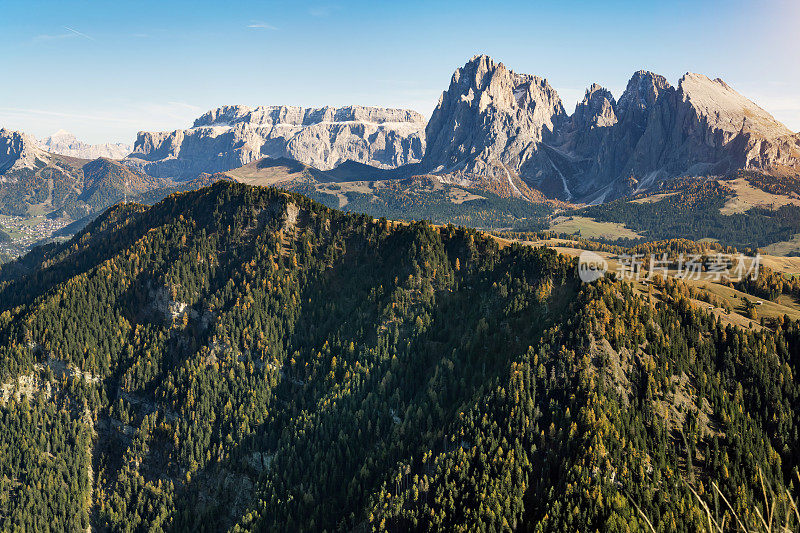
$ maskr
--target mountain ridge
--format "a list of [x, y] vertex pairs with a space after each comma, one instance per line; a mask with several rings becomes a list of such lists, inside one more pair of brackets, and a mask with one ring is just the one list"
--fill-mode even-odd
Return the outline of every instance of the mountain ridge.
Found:
[[166, 132], [141, 132], [126, 163], [154, 175], [182, 178], [235, 169], [263, 157], [288, 157], [321, 170], [330, 170], [349, 160], [383, 170], [394, 169], [397, 177], [425, 174], [451, 175], [451, 179], [509, 190], [508, 194], [525, 197], [518, 180], [552, 198], [574, 202], [595, 203], [652, 189], [674, 177], [730, 173], [742, 169], [789, 171], [800, 168], [800, 136], [721, 80], [687, 72], [674, 86], [663, 76], [644, 70], [635, 71], [618, 98], [598, 84], [591, 84], [571, 114], [566, 111], [557, 91], [543, 77], [515, 72], [487, 55], [480, 53], [456, 70], [428, 121], [414, 111], [357, 106], [312, 108], [284, 106], [225, 106], [203, 113], [189, 129]]
[[86, 143], [77, 139], [75, 135], [65, 130], [60, 130], [43, 139], [38, 141], [40, 148], [48, 152], [84, 159], [96, 159], [101, 157], [119, 160], [125, 158], [131, 151], [131, 146], [123, 143], [113, 143], [91, 144]]
[[[20, 452], [0, 455], [5, 524], [25, 531], [43, 529], [43, 522], [59, 530], [408, 531], [619, 531], [644, 529], [694, 531], [707, 527], [707, 510], [721, 493], [750, 531], [757, 527], [756, 511], [772, 507], [760, 495], [792, 492], [800, 456], [797, 370], [800, 363], [800, 323], [787, 317], [746, 328], [724, 323], [693, 286], [657, 277], [647, 290], [609, 275], [587, 284], [578, 280], [577, 261], [548, 248], [505, 243], [470, 228], [396, 222], [332, 210], [295, 193], [222, 181], [202, 190], [172, 195], [155, 205], [114, 205], [68, 242], [43, 247], [0, 269], [0, 385], [2, 389], [0, 446]], [[796, 521], [786, 499], [775, 498], [775, 515]]]
[[[611, 93], [594, 83], [571, 115], [567, 115], [557, 94], [542, 77], [517, 74], [487, 56], [478, 54], [456, 71], [447, 90], [442, 95], [426, 129], [427, 145], [423, 165], [432, 172], [451, 172], [501, 180], [508, 169], [517, 172], [529, 185], [566, 200], [600, 201], [648, 188], [668, 178], [706, 173], [726, 173], [740, 169], [800, 168], [800, 134], [795, 134], [762, 109], [732, 89], [725, 81], [687, 72], [674, 88], [663, 76], [642, 70], [635, 72], [616, 103]], [[522, 85], [534, 79], [544, 90], [524, 92]], [[525, 93], [527, 101], [516, 99]]]
[[[329, 170], [350, 160], [383, 170], [398, 169], [398, 177], [426, 173], [455, 175], [456, 180], [503, 182], [512, 195], [522, 195], [512, 176], [556, 199], [594, 203], [646, 190], [670, 178], [687, 175], [724, 174], [740, 169], [795, 170], [800, 166], [800, 134], [794, 133], [721, 79], [688, 72], [673, 86], [663, 76], [644, 70], [635, 71], [618, 99], [599, 84], [592, 84], [570, 115], [555, 89], [541, 76], [517, 73], [486, 55], [476, 55], [456, 71], [429, 120], [410, 110], [356, 106], [309, 108], [286, 106], [221, 106], [198, 117], [189, 129], [166, 132], [140, 132], [126, 164], [157, 177], [194, 178], [200, 174], [232, 170], [263, 157], [288, 157], [321, 170]], [[38, 145], [73, 157], [93, 148], [60, 131]], [[32, 168], [35, 159], [47, 157], [28, 151], [19, 164]]]
[[208, 112], [194, 121], [193, 128], [168, 132], [140, 132], [126, 163], [160, 177], [169, 176], [180, 178], [194, 177], [201, 172], [219, 172], [233, 169], [265, 156], [288, 157], [323, 170], [329, 170], [348, 159], [380, 168], [392, 168], [416, 162], [422, 157], [424, 138], [424, 117], [413, 111], [359, 106], [311, 108], [276, 106], [250, 108], [245, 106], [224, 106]]

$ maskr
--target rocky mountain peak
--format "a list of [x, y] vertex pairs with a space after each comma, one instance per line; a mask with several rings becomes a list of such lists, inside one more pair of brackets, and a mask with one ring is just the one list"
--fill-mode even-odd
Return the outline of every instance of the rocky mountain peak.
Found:
[[2, 128], [0, 131], [0, 174], [4, 173], [10, 170], [27, 169], [32, 169], [46, 165], [50, 158], [49, 154], [39, 148], [37, 142], [33, 137], [21, 132], [9, 130]]
[[70, 132], [63, 129], [59, 129], [54, 133], [46, 139], [56, 140], [60, 141], [73, 142], [77, 140], [74, 134]]
[[495, 62], [492, 58], [484, 54], [477, 54], [470, 59], [463, 67], [456, 69], [451, 80], [451, 85], [468, 85], [475, 88], [483, 89], [487, 84], [485, 79], [487, 74], [495, 72], [499, 69], [506, 70], [503, 64]]
[[640, 70], [635, 72], [629, 81], [625, 90], [619, 99], [618, 104], [619, 109], [623, 113], [633, 109], [644, 110], [653, 106], [662, 94], [673, 89], [664, 76], [659, 75], [645, 70]]
[[[450, 85], [442, 95], [426, 129], [427, 146], [424, 164], [428, 169], [496, 175], [502, 179], [510, 179], [508, 169], [515, 171], [522, 162], [517, 155], [527, 147], [536, 146], [546, 137], [552, 134], [567, 117], [559, 96], [546, 80], [540, 77], [516, 73], [484, 54], [473, 57], [453, 74]], [[514, 154], [508, 159], [502, 154]]]
[[240, 121], [250, 113], [251, 109], [247, 106], [235, 105], [226, 105], [206, 112], [195, 120], [192, 126], [193, 128], [218, 125], [227, 126]]
[[571, 118], [573, 129], [577, 127], [586, 127], [590, 128], [611, 126], [617, 122], [617, 118], [615, 110], [616, 104], [613, 96], [611, 92], [598, 84], [594, 83], [586, 91], [583, 100], [576, 105], [575, 111]]
[[655, 185], [668, 178], [683, 175], [722, 174], [738, 168], [758, 168], [797, 167], [800, 163], [800, 135], [794, 135], [760, 107], [743, 97], [722, 80], [689, 73], [674, 88], [664, 76], [643, 70], [634, 73], [618, 101], [602, 86], [592, 83], [570, 117], [565, 114], [559, 96], [542, 77], [518, 74], [485, 55], [477, 55], [455, 72], [426, 129], [428, 146], [422, 163], [431, 172], [453, 173], [479, 181], [484, 179], [509, 180], [515, 176], [545, 193], [569, 200], [602, 201]]
[[680, 80], [678, 88], [681, 100], [694, 108], [699, 116], [704, 117], [711, 127], [726, 134], [748, 133], [769, 139], [793, 134], [789, 129], [760, 107], [736, 91], [720, 78], [711, 79], [702, 74], [686, 73]]
[[552, 113], [564, 114], [559, 96], [546, 80], [537, 76], [516, 73], [506, 67], [503, 63], [497, 62], [487, 55], [476, 55], [454, 73], [447, 94], [460, 96], [461, 100], [475, 108], [480, 113], [489, 108], [507, 112], [514, 112], [518, 109], [541, 114], [537, 117], [552, 128]]
[[447, 93], [459, 95], [460, 99], [470, 107], [474, 107], [478, 112], [482, 112], [491, 107], [498, 110], [507, 110], [516, 105], [515, 98], [504, 89], [509, 85], [515, 84], [512, 80], [513, 74], [501, 63], [497, 63], [487, 55], [476, 55], [462, 67], [456, 70], [453, 75]]

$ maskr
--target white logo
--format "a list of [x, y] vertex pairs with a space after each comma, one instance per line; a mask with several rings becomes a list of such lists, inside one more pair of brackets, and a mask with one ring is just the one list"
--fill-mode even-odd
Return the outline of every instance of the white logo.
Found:
[[596, 253], [589, 251], [584, 251], [579, 255], [578, 268], [579, 278], [586, 283], [591, 283], [604, 276], [604, 275], [608, 268], [608, 263], [603, 257]]

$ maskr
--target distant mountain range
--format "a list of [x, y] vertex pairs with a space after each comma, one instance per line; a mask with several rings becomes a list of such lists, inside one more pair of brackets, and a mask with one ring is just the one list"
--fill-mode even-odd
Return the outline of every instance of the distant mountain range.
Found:
[[[47, 225], [48, 231], [41, 234], [40, 239], [49, 238], [56, 227], [66, 226], [57, 233], [69, 234], [82, 227], [111, 205], [126, 199], [144, 203], [153, 203], [174, 192], [195, 189], [227, 177], [203, 175], [194, 179], [177, 181], [167, 178], [154, 177], [124, 164], [120, 161], [102, 157], [87, 159], [45, 151], [36, 139], [23, 133], [0, 129], [0, 216], [39, 220], [43, 217], [60, 223]], [[25, 252], [27, 245], [16, 251]]]
[[529, 189], [537, 189], [549, 197], [576, 202], [596, 203], [651, 189], [672, 177], [730, 173], [741, 168], [792, 174], [800, 167], [800, 137], [721, 80], [687, 72], [675, 88], [662, 76], [646, 71], [635, 72], [618, 101], [608, 90], [594, 83], [570, 116], [557, 93], [543, 77], [516, 73], [485, 55], [477, 55], [456, 71], [428, 122], [418, 113], [406, 110], [358, 107], [308, 109], [282, 106], [264, 107], [225, 106], [200, 116], [190, 129], [167, 132], [141, 132], [126, 163], [156, 177], [195, 178], [199, 173], [231, 170], [265, 157], [290, 158], [321, 170], [329, 170], [349, 160], [367, 165], [362, 179], [370, 179], [369, 168], [398, 169], [395, 178], [430, 173], [464, 185], [488, 188], [505, 195], [531, 197]]
[[350, 160], [379, 168], [392, 168], [418, 162], [424, 154], [424, 117], [415, 111], [355, 106], [339, 108], [306, 108], [282, 106], [259, 107], [225, 106], [209, 112], [198, 118], [190, 129], [167, 132], [140, 132], [129, 157], [126, 162], [152, 175], [163, 177], [193, 178], [202, 172], [214, 172], [230, 170], [264, 157], [287, 157], [326, 171]]
[[0, 129], [0, 214], [25, 217], [42, 215], [77, 220], [92, 216], [126, 196], [150, 203], [176, 190], [185, 190], [221, 179], [284, 187], [303, 192], [334, 207], [367, 211], [378, 216], [418, 218], [465, 223], [490, 228], [529, 225], [530, 212], [498, 198], [514, 198], [552, 205], [598, 203], [664, 189], [673, 178], [691, 176], [729, 176], [743, 168], [794, 180], [800, 168], [800, 137], [721, 80], [688, 73], [673, 88], [663, 76], [640, 70], [633, 75], [619, 99], [597, 84], [591, 85], [570, 116], [557, 93], [543, 77], [516, 73], [485, 55], [477, 55], [456, 71], [428, 121], [415, 111], [358, 106], [313, 108], [224, 106], [201, 115], [189, 129], [166, 132], [140, 132], [133, 147], [120, 144], [89, 145], [63, 130], [41, 141], [23, 133]]
[[740, 168], [796, 172], [800, 163], [800, 137], [718, 78], [714, 81], [702, 75], [687, 73], [674, 88], [661, 76], [643, 70], [635, 73], [617, 102], [608, 90], [592, 84], [572, 115], [567, 114], [556, 91], [541, 77], [515, 73], [485, 55], [475, 57], [453, 75], [449, 89], [444, 92], [426, 128], [427, 145], [423, 168], [439, 173], [457, 173], [472, 178], [478, 176], [510, 181], [518, 175], [525, 183], [552, 196], [568, 200], [599, 202], [653, 186], [666, 178], [691, 175], [725, 174]]
[[111, 159], [99, 158], [93, 160], [78, 158], [44, 151], [35, 139], [22, 133], [1, 129], [0, 134], [0, 172], [2, 179], [0, 190], [0, 215], [24, 216], [37, 213], [78, 219], [102, 209], [124, 198], [126, 194], [133, 196], [154, 189], [172, 185], [173, 181], [152, 177]]
[[120, 143], [89, 144], [77, 139], [74, 134], [63, 130], [60, 130], [39, 142], [40, 147], [44, 150], [52, 153], [85, 159], [95, 159], [101, 157], [111, 159], [122, 159], [132, 152], [131, 145]]

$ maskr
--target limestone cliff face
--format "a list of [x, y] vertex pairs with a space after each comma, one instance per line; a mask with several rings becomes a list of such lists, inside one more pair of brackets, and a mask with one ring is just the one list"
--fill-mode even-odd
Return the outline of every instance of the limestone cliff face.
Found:
[[570, 128], [583, 131], [599, 128], [609, 127], [615, 125], [618, 121], [615, 109], [615, 101], [613, 95], [606, 89], [597, 84], [592, 84], [586, 91], [584, 98], [576, 107], [575, 111], [570, 118]]
[[[634, 178], [637, 188], [647, 188], [661, 180], [680, 175], [705, 175], [724, 174], [740, 168], [755, 168], [768, 169], [783, 166], [797, 166], [800, 161], [796, 147], [797, 137], [768, 113], [735, 91], [720, 79], [712, 80], [703, 75], [687, 73], [675, 89], [664, 83], [659, 91], [648, 90], [649, 98], [642, 100], [629, 121], [624, 118], [624, 112], [631, 114], [630, 108], [623, 110], [624, 94], [619, 103], [620, 122], [612, 131], [601, 148], [601, 156], [592, 174], [598, 181], [585, 183], [585, 190], [606, 186], [624, 178]], [[610, 159], [602, 156], [613, 149], [623, 156]]]
[[225, 106], [208, 112], [197, 119], [191, 129], [168, 132], [140, 132], [127, 163], [155, 176], [194, 177], [203, 172], [217, 172], [233, 169], [263, 157], [288, 157], [323, 170], [329, 170], [348, 160], [382, 168], [391, 168], [420, 161], [424, 150], [424, 117], [414, 111], [354, 106], [339, 108], [307, 108], [280, 106], [250, 108], [243, 106]]
[[699, 165], [717, 172], [724, 172], [740, 168], [755, 168], [764, 169], [800, 166], [800, 152], [797, 147], [800, 138], [760, 107], [735, 91], [721, 79], [712, 80], [703, 75], [688, 73], [680, 80], [674, 103], [669, 103], [676, 111], [670, 139], [672, 143], [669, 157], [663, 164], [669, 168], [680, 168], [683, 160]]
[[723, 174], [739, 168], [800, 168], [800, 134], [794, 134], [762, 109], [720, 80], [688, 72], [675, 88], [661, 75], [645, 71], [635, 72], [617, 102], [609, 91], [593, 83], [571, 116], [566, 115], [558, 95], [543, 78], [515, 73], [486, 56], [476, 56], [455, 72], [448, 89], [443, 94], [426, 130], [428, 144], [422, 166], [430, 172], [458, 174], [460, 178], [507, 180], [509, 172], [551, 196], [573, 200], [602, 201], [636, 190], [651, 188], [667, 178], [686, 175]]
[[549, 168], [547, 158], [540, 147], [567, 118], [562, 103], [556, 92], [544, 78], [515, 73], [485, 55], [472, 57], [466, 65], [455, 72], [448, 89], [443, 93], [426, 129], [427, 148], [422, 166], [434, 172], [449, 172], [511, 180], [509, 172], [518, 173], [527, 168], [552, 176], [557, 175], [557, 169]]
[[598, 203], [635, 191], [648, 190], [675, 176], [723, 174], [739, 168], [800, 169], [800, 134], [794, 134], [772, 116], [719, 79], [688, 73], [674, 87], [663, 76], [643, 70], [634, 73], [618, 100], [600, 85], [592, 84], [571, 115], [566, 112], [556, 91], [542, 77], [516, 73], [486, 55], [478, 55], [456, 70], [426, 126], [424, 118], [414, 111], [355, 106], [338, 108], [263, 107], [225, 106], [205, 113], [187, 130], [140, 133], [126, 163], [154, 176], [184, 178], [233, 169], [264, 157], [285, 157], [327, 171], [349, 160], [386, 170], [420, 162], [398, 173], [430, 172], [466, 184], [484, 185], [522, 195], [529, 186], [555, 198]]
[[12, 170], [31, 169], [45, 166], [50, 159], [49, 154], [40, 149], [35, 139], [28, 135], [21, 132], [13, 131], [2, 128], [0, 131], [0, 175]]
[[[651, 178], [652, 167], [658, 165], [652, 161], [660, 155], [661, 145], [644, 140], [645, 136], [657, 137], [668, 127], [669, 117], [661, 115], [659, 105], [674, 93], [674, 89], [664, 77], [647, 71], [637, 71], [631, 78], [617, 103], [606, 89], [589, 89], [583, 103], [578, 105], [571, 121], [571, 128], [559, 132], [559, 141], [562, 145], [562, 151], [578, 162], [569, 169], [567, 180], [570, 190], [576, 197], [583, 198], [596, 193], [603, 199], [627, 192], [630, 177], [638, 184]], [[589, 122], [574, 120], [582, 114], [589, 116]], [[570, 135], [576, 137], [577, 141], [569, 145]], [[582, 107], [587, 110], [583, 113], [579, 113]]]

